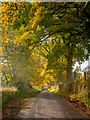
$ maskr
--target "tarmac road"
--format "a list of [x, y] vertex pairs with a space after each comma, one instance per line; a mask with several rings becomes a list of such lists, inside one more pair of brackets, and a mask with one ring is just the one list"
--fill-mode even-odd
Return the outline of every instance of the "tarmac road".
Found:
[[69, 118], [70, 120], [74, 118], [83, 118], [86, 120], [88, 120], [85, 118], [88, 118], [88, 117], [84, 112], [77, 108], [73, 108], [75, 107], [70, 103], [66, 101], [65, 102], [63, 98], [59, 96], [54, 93], [47, 91], [49, 90], [44, 90], [46, 91], [43, 91], [38, 95], [37, 96], [32, 98], [28, 104], [30, 104], [30, 109], [24, 109], [19, 112], [17, 116], [19, 118], [48, 118], [52, 119], [53, 118], [67, 118], [64, 120], [67, 120]]

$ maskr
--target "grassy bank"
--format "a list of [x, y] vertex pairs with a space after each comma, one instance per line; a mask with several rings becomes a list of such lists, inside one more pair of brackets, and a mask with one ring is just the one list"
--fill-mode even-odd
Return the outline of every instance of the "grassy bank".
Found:
[[2, 88], [2, 109], [4, 109], [6, 104], [8, 104], [10, 101], [11, 100], [22, 98], [27, 97], [31, 97], [35, 95], [41, 91], [37, 89], [27, 88], [19, 89], [19, 90], [16, 88]]

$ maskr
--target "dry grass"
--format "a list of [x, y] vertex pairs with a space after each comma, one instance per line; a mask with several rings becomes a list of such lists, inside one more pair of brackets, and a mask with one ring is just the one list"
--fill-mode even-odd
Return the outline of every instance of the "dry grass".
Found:
[[13, 87], [1, 87], [0, 90], [0, 92], [16, 92], [17, 90], [17, 88]]

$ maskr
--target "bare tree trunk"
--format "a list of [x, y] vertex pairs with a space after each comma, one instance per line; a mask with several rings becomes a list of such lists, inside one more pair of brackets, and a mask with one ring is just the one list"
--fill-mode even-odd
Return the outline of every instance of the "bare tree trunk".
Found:
[[72, 80], [72, 70], [73, 60], [72, 62], [73, 58], [73, 47], [70, 47], [68, 51], [67, 64], [67, 78], [66, 82], [68, 86], [66, 87], [68, 87], [68, 91], [66, 91], [70, 93], [72, 90], [71, 84]]
[[72, 70], [73, 60], [72, 62], [73, 58], [73, 50], [71, 49], [69, 49], [67, 61], [67, 83], [70, 82], [71, 82], [72, 78]]
[[67, 71], [67, 82], [70, 82], [72, 79], [72, 66], [73, 62], [72, 61], [72, 57], [68, 58]]
[[29, 79], [28, 78], [29, 87], [32, 88], [33, 88], [31, 84], [30, 83]]

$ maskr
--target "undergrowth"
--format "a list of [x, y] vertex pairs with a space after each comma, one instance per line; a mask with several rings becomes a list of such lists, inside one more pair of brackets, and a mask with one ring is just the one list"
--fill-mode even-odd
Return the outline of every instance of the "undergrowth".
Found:
[[2, 109], [4, 109], [6, 104], [7, 104], [11, 101], [10, 100], [22, 98], [27, 97], [31, 97], [35, 95], [36, 93], [40, 92], [40, 90], [31, 88], [22, 88], [18, 90], [18, 88], [16, 91], [10, 90], [9, 91], [9, 87], [7, 91], [3, 90], [5, 91], [2, 90]]

